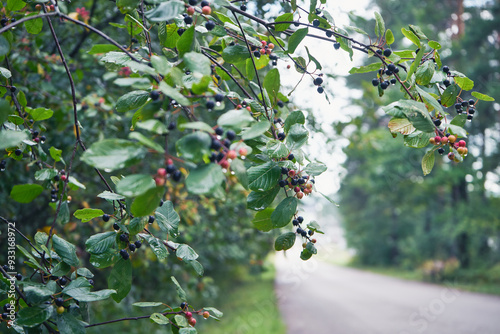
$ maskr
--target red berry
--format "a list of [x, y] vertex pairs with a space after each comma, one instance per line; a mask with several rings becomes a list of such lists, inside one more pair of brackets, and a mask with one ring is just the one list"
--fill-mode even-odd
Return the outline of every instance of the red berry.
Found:
[[205, 15], [210, 15], [211, 13], [211, 7], [209, 6], [204, 6], [202, 9], [202, 13]]
[[165, 177], [167, 173], [165, 168], [158, 168], [157, 172], [158, 176], [163, 177]]
[[227, 157], [227, 158], [232, 160], [236, 159], [237, 155], [236, 151], [232, 150], [230, 150], [229, 152], [228, 150]]
[[225, 169], [229, 168], [229, 164], [230, 165], [228, 161], [226, 160], [225, 160], [220, 163], [221, 167]]
[[287, 65], [287, 69], [290, 69], [291, 67], [291, 65]]
[[238, 104], [236, 107], [237, 111], [238, 110], [242, 108], [242, 105]]
[[296, 186], [294, 189], [295, 192], [298, 193], [301, 191], [300, 188], [301, 187]]
[[304, 193], [300, 192], [296, 194], [296, 195], [298, 199], [302, 199], [304, 195]]
[[173, 160], [169, 158], [167, 161], [167, 165], [173, 165]]
[[161, 177], [155, 177], [154, 179], [156, 186], [164, 186], [165, 182], [165, 178]]
[[260, 52], [263, 56], [266, 52], [266, 50], [262, 48], [261, 50], [260, 48]]
[[453, 161], [455, 157], [455, 154], [453, 152], [449, 152], [451, 153], [448, 153], [448, 158]]
[[185, 315], [187, 319], [193, 318], [192, 317], [192, 313], [190, 312], [186, 312]]
[[188, 321], [189, 324], [194, 327], [196, 324], [196, 319], [194, 318], [190, 318]]
[[446, 144], [447, 144], [449, 140], [448, 137], [442, 137], [441, 139], [441, 143]]
[[449, 136], [448, 137], [448, 141], [453, 144], [453, 142], [454, 144], [456, 140], [456, 136], [452, 135], [451, 135]]
[[60, 179], [62, 180], [60, 181], [64, 181], [63, 182], [67, 180], [67, 176], [65, 175], [61, 175]]
[[263, 47], [267, 45], [267, 41], [263, 41], [265, 40], [261, 41], [261, 43]]
[[187, 8], [187, 14], [191, 16], [195, 13], [195, 8], [190, 6], [190, 7]]
[[292, 177], [294, 176], [296, 172], [294, 171], [296, 170], [290, 170], [288, 173], [289, 176]]
[[244, 148], [240, 148], [239, 151], [240, 156], [246, 156], [248, 154], [248, 150], [247, 149], [243, 147]]
[[206, 319], [210, 317], [210, 313], [208, 311], [204, 311], [206, 312], [203, 312], [203, 317]]
[[435, 136], [434, 139], [436, 144], [439, 144], [441, 141], [441, 137], [439, 136]]
[[466, 147], [466, 142], [464, 140], [460, 140], [458, 143], [459, 147]]
[[32, 140], [37, 143], [40, 142], [40, 138], [37, 137]]
[[270, 49], [274, 49], [275, 45], [273, 43], [269, 43], [268, 48]]
[[36, 10], [40, 11], [42, 7], [41, 6], [40, 4], [37, 4], [35, 7]]

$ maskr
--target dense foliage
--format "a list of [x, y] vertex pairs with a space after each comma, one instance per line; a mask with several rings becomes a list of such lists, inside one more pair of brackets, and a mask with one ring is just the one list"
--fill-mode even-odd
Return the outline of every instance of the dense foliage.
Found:
[[[33, 331], [74, 333], [124, 320], [147, 319], [176, 333], [196, 333], [195, 323], [203, 318], [219, 318], [223, 313], [211, 307], [192, 306], [185, 289], [204, 291], [204, 282], [191, 277], [221, 273], [224, 264], [251, 262], [258, 264], [268, 251], [269, 235], [257, 232], [281, 231], [274, 241], [274, 250], [288, 250], [298, 240], [304, 245], [300, 258], [306, 260], [316, 254], [316, 236], [322, 233], [319, 223], [302, 218], [299, 207], [300, 199], [315, 194], [315, 181], [328, 167], [320, 161], [311, 161], [302, 150], [309, 137], [304, 115], [283, 92], [280, 72], [295, 69], [326, 98], [322, 66], [307, 49], [299, 46], [306, 37], [331, 43], [331, 51], [364, 52], [374, 63], [351, 69], [351, 73], [373, 73], [371, 83], [382, 97], [395, 84], [405, 96], [383, 109], [392, 117], [388, 125], [393, 134], [403, 134], [405, 145], [416, 148], [430, 147], [421, 160], [424, 174], [432, 172], [436, 152], [446, 151], [450, 160], [460, 162], [468, 154], [464, 126], [475, 113], [479, 100], [492, 101], [489, 96], [474, 91], [466, 100], [464, 96], [475, 84], [463, 74], [442, 65], [439, 43], [428, 38], [424, 31], [414, 24], [400, 30], [412, 46], [392, 50], [396, 37], [376, 12], [375, 38], [360, 28], [336, 26], [332, 15], [316, 0], [309, 2], [307, 11], [293, 0], [283, 2], [281, 14], [269, 22], [248, 12], [246, 3], [166, 0], [74, 3], [12, 0], [3, 2], [0, 42], [2, 84], [0, 88], [0, 138], [2, 181], [2, 223], [6, 227], [9, 246], [18, 257], [6, 258], [0, 287], [5, 308], [1, 323], [21, 333]], [[140, 265], [141, 283], [155, 287], [154, 273], [166, 271], [178, 296], [155, 293], [133, 306], [156, 308], [154, 313], [94, 323], [88, 311], [93, 302], [107, 300], [131, 303], [132, 279]], [[242, 205], [257, 212], [251, 222]], [[26, 263], [23, 269], [16, 267], [21, 257]]]
[[[416, 171], [418, 157], [414, 152], [403, 149], [399, 140], [388, 138], [379, 128], [380, 119], [377, 115], [378, 104], [370, 105], [362, 101], [370, 101], [377, 92], [366, 90], [364, 98], [354, 102], [363, 106], [363, 114], [351, 122], [358, 129], [350, 134], [351, 144], [344, 150], [347, 155], [346, 167], [348, 174], [343, 181], [341, 209], [344, 214], [348, 241], [357, 251], [357, 260], [366, 265], [389, 265], [410, 268], [419, 267], [433, 279], [445, 279], [458, 278], [474, 282], [487, 281], [500, 282], [498, 245], [500, 233], [500, 221], [497, 214], [499, 202], [498, 192], [495, 188], [500, 160], [497, 135], [499, 127], [498, 103], [485, 104], [465, 127], [468, 132], [468, 145], [473, 159], [468, 159], [458, 168], [451, 168], [445, 156], [435, 162], [441, 166], [424, 180]], [[394, 24], [407, 20], [418, 23], [426, 33], [436, 28], [445, 31], [440, 38], [447, 55], [442, 61], [452, 68], [467, 68], [475, 85], [496, 99], [500, 99], [498, 80], [499, 41], [495, 39], [500, 21], [500, 5], [492, 2], [481, 7], [460, 7], [461, 1], [447, 3], [435, 2], [430, 5], [440, 9], [431, 15], [423, 14], [424, 9], [401, 3], [394, 8], [393, 1], [376, 1], [382, 12]], [[451, 12], [459, 19], [452, 20]], [[345, 124], [339, 130], [344, 132]], [[361, 205], [363, 210], [356, 210]]]

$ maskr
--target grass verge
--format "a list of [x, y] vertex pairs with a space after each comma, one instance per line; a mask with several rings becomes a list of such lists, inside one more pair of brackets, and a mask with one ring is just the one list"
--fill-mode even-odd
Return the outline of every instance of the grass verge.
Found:
[[286, 328], [280, 315], [274, 290], [274, 280], [275, 272], [272, 264], [268, 264], [266, 272], [257, 276], [253, 275], [239, 282], [230, 284], [222, 288], [220, 301], [213, 306], [224, 312], [224, 315], [219, 322], [211, 321], [203, 322], [203, 326], [200, 326], [200, 331], [204, 334], [218, 334], [222, 333], [241, 334], [286, 334]]

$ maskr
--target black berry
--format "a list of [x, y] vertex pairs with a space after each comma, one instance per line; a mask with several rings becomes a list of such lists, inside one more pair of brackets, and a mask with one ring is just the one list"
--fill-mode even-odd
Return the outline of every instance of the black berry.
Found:
[[155, 217], [151, 215], [148, 217], [148, 223], [151, 224], [155, 221]]
[[158, 100], [159, 96], [160, 98], [160, 93], [157, 91], [151, 91], [150, 94], [151, 99], [154, 101]]
[[215, 106], [215, 102], [211, 100], [208, 100], [206, 103], [206, 108], [210, 110], [214, 108]]
[[318, 88], [317, 86], [317, 91], [320, 95], [321, 94], [324, 92], [324, 88], [320, 86]]
[[291, 152], [288, 156], [288, 160], [290, 160], [290, 161], [294, 159], [294, 156]]
[[125, 242], [129, 241], [128, 240], [128, 235], [126, 234], [121, 234], [119, 237], [120, 241]]
[[372, 79], [372, 85], [375, 86], [375, 87], [379, 85], [379, 80], [377, 78], [373, 78], [375, 79]]
[[136, 245], [134, 243], [130, 243], [129, 246], [129, 250], [133, 252], [136, 250]]
[[284, 107], [284, 103], [282, 101], [278, 101], [277, 103], [278, 107], [283, 108]]
[[116, 223], [114, 223], [113, 226], [114, 230], [116, 230], [116, 231], [120, 230], [120, 226]]
[[303, 234], [301, 233], [305, 231], [299, 227], [299, 228], [296, 229], [296, 233], [299, 234]]
[[9, 272], [9, 266], [8, 265], [4, 265], [3, 264], [2, 269], [7, 272], [8, 270]]
[[10, 89], [10, 90], [13, 94], [17, 89], [16, 86], [11, 86]]
[[208, 31], [210, 31], [214, 29], [215, 27], [215, 22], [214, 22], [211, 20], [210, 20], [206, 22], [205, 26]]
[[122, 249], [121, 251], [120, 249], [120, 254], [124, 260], [125, 260], [129, 259], [129, 255], [126, 249]]
[[138, 241], [134, 241], [136, 242], [134, 243], [136, 247], [136, 249], [140, 248], [142, 245], [141, 241], [137, 240]]
[[450, 70], [448, 66], [443, 66], [442, 71], [446, 73], [449, 73]]
[[279, 182], [279, 186], [281, 187], [285, 187], [287, 184], [288, 183], [284, 180], [280, 180]]
[[177, 31], [178, 35], [181, 36], [182, 36], [182, 35], [185, 31], [185, 29], [181, 28], [180, 27]]
[[108, 222], [110, 218], [111, 217], [107, 214], [103, 214], [102, 218], [104, 222]]
[[394, 71], [396, 67], [395, 65], [391, 63], [391, 65], [390, 63], [387, 67], [387, 69], [393, 72]]
[[389, 57], [392, 53], [392, 50], [390, 49], [385, 49], [383, 52], [383, 53], [385, 57]]
[[167, 128], [169, 130], [174, 130], [176, 127], [176, 122], [172, 121], [173, 122], [170, 122]]
[[64, 302], [63, 298], [60, 297], [55, 299], [55, 304], [58, 306], [62, 306]]
[[240, 7], [240, 8], [242, 11], [246, 11], [247, 9], [246, 5], [244, 4], [243, 3]]
[[12, 304], [8, 303], [4, 305], [3, 308], [4, 311], [7, 312], [11, 309], [11, 305]]
[[333, 36], [333, 32], [329, 30], [326, 31], [326, 36], [330, 38], [331, 37]]
[[282, 141], [285, 139], [285, 133], [281, 132], [282, 133], [278, 133], [278, 138], [281, 142]]
[[166, 167], [166, 169], [167, 173], [172, 174], [176, 169], [175, 165], [171, 164], [168, 164]]
[[189, 4], [192, 6], [195, 6], [197, 4], [197, 0], [189, 0]]
[[393, 77], [390, 81], [390, 83], [394, 85], [395, 83], [396, 85], [397, 80], [394, 78]]
[[318, 77], [314, 79], [314, 85], [317, 85], [318, 86], [322, 84], [323, 83], [323, 79], [320, 77]]
[[381, 82], [380, 87], [383, 91], [384, 90], [388, 88], [390, 84], [389, 81], [383, 81], [385, 82]]
[[440, 121], [442, 120], [437, 119], [433, 121], [435, 122], [434, 123], [436, 126], [440, 126], [442, 122]]
[[61, 285], [66, 285], [67, 281], [68, 280], [64, 277], [60, 277], [59, 282]]
[[19, 273], [15, 275], [15, 278], [18, 280], [22, 280], [23, 276], [22, 278], [22, 275]]
[[438, 152], [440, 155], [444, 154], [445, 150], [443, 148], [439, 148], [438, 151]]
[[22, 153], [23, 152], [19, 149], [17, 149], [16, 148], [15, 153], [16, 156], [20, 156]]
[[184, 18], [184, 22], [188, 25], [189, 25], [193, 22], [193, 18], [191, 16], [187, 16]]
[[314, 19], [312, 23], [314, 27], [318, 27], [320, 25], [320, 21], [318, 19]]
[[215, 133], [220, 136], [222, 135], [224, 131], [223, 128], [219, 127], [218, 126], [215, 130]]
[[341, 46], [342, 45], [338, 42], [337, 42], [333, 44], [334, 48], [337, 50], [339, 50]]
[[295, 218], [292, 222], [292, 223], [294, 226], [298, 226], [299, 225], [299, 221], [296, 219]]
[[297, 219], [299, 222], [300, 223], [302, 223], [304, 219], [302, 216], [298, 216]]
[[215, 101], [220, 102], [222, 102], [224, 98], [224, 95], [219, 93], [214, 96]]
[[468, 113], [469, 111], [469, 114], [473, 115], [475, 112], [475, 108], [471, 107], [470, 106]]
[[226, 132], [226, 138], [232, 141], [233, 140], [235, 139], [236, 135], [234, 131], [230, 130]]
[[183, 310], [187, 310], [188, 306], [188, 303], [184, 302], [183, 301], [180, 305], [180, 308]]
[[469, 100], [469, 105], [474, 105], [475, 103], [476, 102], [472, 99]]
[[450, 81], [447, 79], [443, 81], [443, 84], [447, 87], [451, 85]]
[[202, 8], [206, 6], [209, 6], [209, 2], [205, 0], [201, 2], [200, 7], [202, 7]]
[[180, 181], [181, 177], [182, 177], [182, 173], [178, 170], [177, 170], [173, 173], [172, 178], [173, 180], [177, 182]]

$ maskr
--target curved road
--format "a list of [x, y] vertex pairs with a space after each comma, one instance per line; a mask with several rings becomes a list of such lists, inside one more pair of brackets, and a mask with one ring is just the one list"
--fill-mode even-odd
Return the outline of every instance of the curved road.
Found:
[[287, 334], [415, 334], [419, 333], [434, 334], [500, 334], [500, 297], [465, 292], [455, 289], [452, 283], [446, 286], [407, 281], [348, 268], [334, 266], [313, 258], [305, 262], [299, 259], [298, 249], [292, 249], [285, 255], [278, 256], [276, 260], [277, 271], [276, 288], [281, 313], [288, 328]]

